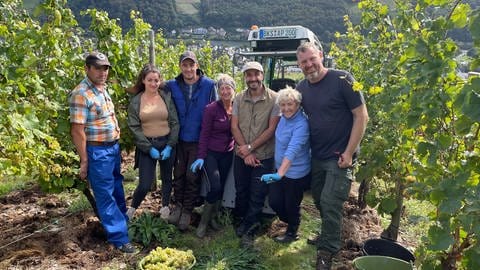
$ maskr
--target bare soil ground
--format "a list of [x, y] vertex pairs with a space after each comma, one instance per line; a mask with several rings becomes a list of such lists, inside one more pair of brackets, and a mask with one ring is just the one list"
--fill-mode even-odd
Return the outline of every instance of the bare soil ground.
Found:
[[[68, 205], [57, 196], [53, 194], [45, 194], [38, 187], [34, 186], [25, 190], [11, 192], [5, 196], [0, 198], [0, 269], [100, 269], [108, 265], [112, 269], [130, 269], [135, 268], [135, 263], [145, 255], [141, 253], [134, 255], [126, 255], [119, 252], [106, 243], [102, 227], [92, 211], [77, 212], [72, 214], [67, 209]], [[345, 241], [344, 247], [337, 255], [334, 269], [352, 269], [351, 262], [354, 258], [361, 255], [361, 243], [370, 238], [377, 238], [381, 232], [380, 220], [375, 210], [369, 208], [360, 210], [355, 203], [355, 193], [352, 193], [350, 199], [345, 203], [344, 214], [343, 237]], [[154, 192], [142, 204], [143, 211], [158, 211], [161, 200], [160, 195]], [[278, 234], [285, 230], [285, 224], [274, 222], [267, 233], [270, 237]], [[318, 216], [318, 210], [312, 205], [305, 204], [302, 209]]]

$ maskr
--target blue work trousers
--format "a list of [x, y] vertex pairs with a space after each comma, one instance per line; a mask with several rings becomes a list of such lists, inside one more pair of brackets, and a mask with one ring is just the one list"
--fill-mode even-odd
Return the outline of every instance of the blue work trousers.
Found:
[[87, 145], [88, 165], [88, 178], [93, 191], [101, 223], [106, 231], [108, 242], [117, 247], [129, 242], [126, 211], [126, 204], [123, 185], [123, 177], [121, 174], [121, 158], [120, 145], [117, 143], [112, 146], [97, 146]]

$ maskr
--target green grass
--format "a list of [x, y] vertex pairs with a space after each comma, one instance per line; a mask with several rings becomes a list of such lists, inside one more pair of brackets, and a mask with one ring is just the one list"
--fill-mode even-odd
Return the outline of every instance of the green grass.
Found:
[[[301, 239], [295, 242], [288, 244], [281, 244], [274, 241], [265, 233], [267, 229], [276, 218], [264, 217], [262, 220], [263, 225], [258, 236], [256, 237], [253, 249], [247, 250], [240, 247], [240, 239], [235, 234], [234, 229], [231, 223], [230, 213], [228, 210], [221, 213], [220, 218], [223, 227], [220, 231], [216, 232], [209, 228], [207, 234], [204, 238], [200, 239], [195, 235], [195, 227], [190, 227], [187, 232], [176, 234], [169, 247], [176, 248], [184, 250], [191, 249], [197, 259], [197, 263], [193, 269], [222, 270], [222, 269], [283, 270], [303, 270], [314, 269], [315, 263], [315, 247], [307, 244], [306, 239], [309, 234], [318, 230], [320, 222], [319, 218], [303, 210], [300, 231]], [[313, 208], [313, 202], [311, 197], [307, 192], [303, 204], [309, 204]], [[158, 244], [153, 243], [143, 252], [147, 252]], [[144, 254], [137, 259], [141, 260]]]
[[[283, 244], [277, 243], [265, 234], [257, 235], [253, 250], [245, 250], [240, 247], [240, 240], [235, 234], [233, 227], [229, 221], [225, 222], [228, 218], [228, 213], [222, 217], [223, 223], [227, 223], [220, 232], [214, 232], [210, 229], [204, 238], [200, 239], [195, 236], [195, 228], [191, 227], [188, 232], [177, 235], [174, 243], [174, 247], [182, 249], [192, 249], [197, 259], [197, 265], [193, 269], [250, 269], [301, 270], [314, 269], [315, 261], [315, 247], [307, 244], [306, 237], [313, 232], [317, 231], [320, 223], [319, 218], [312, 215], [302, 210], [302, 217], [300, 231], [301, 239], [295, 242], [288, 244]], [[311, 196], [306, 194], [303, 204], [313, 204]], [[270, 218], [264, 218], [264, 227], [268, 227], [273, 220]]]
[[236, 236], [232, 226], [228, 225], [221, 231], [216, 233], [210, 231], [206, 238], [200, 239], [194, 235], [194, 228], [189, 232], [178, 235], [175, 241], [175, 247], [192, 249], [197, 259], [197, 264], [194, 269], [274, 269], [282, 270], [313, 269], [315, 261], [315, 248], [307, 244], [305, 238], [287, 245], [281, 244], [275, 242], [265, 234], [257, 237], [255, 241], [255, 247], [251, 250], [247, 250], [240, 248], [240, 239]]
[[127, 168], [123, 174], [125, 182], [135, 182], [136, 179], [137, 181], [138, 174], [138, 170], [134, 170], [132, 165], [131, 167], [127, 167]]
[[71, 200], [69, 204], [68, 205], [68, 212], [71, 213], [75, 213], [85, 211], [92, 208], [90, 204], [87, 199], [88, 198], [82, 195], [84, 194], [80, 194], [80, 191], [76, 191], [78, 194], [75, 199]]
[[419, 243], [423, 237], [427, 234], [429, 226], [434, 222], [429, 220], [428, 215], [433, 211], [435, 211], [435, 207], [431, 203], [427, 201], [422, 201], [411, 199], [404, 201], [405, 209], [405, 213], [404, 213], [400, 223], [400, 229], [405, 238], [410, 242]]
[[6, 176], [2, 178], [0, 178], [0, 196], [6, 195], [7, 194], [15, 190], [20, 190], [24, 189], [34, 183], [33, 181], [28, 178], [24, 177], [14, 176]]
[[[399, 236], [406, 242], [410, 244], [415, 244], [416, 247], [421, 243], [422, 237], [426, 236], [429, 227], [433, 221], [429, 221], [428, 214], [435, 210], [434, 206], [427, 201], [421, 201], [413, 199], [404, 199], [404, 207], [405, 209], [400, 221]], [[380, 219], [381, 225], [384, 229], [387, 228], [390, 223], [390, 215], [380, 215]]]

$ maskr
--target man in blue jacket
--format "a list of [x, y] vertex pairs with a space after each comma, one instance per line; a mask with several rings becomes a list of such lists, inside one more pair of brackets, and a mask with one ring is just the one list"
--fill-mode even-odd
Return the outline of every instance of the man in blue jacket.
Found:
[[205, 106], [216, 99], [216, 93], [213, 80], [205, 76], [199, 66], [198, 61], [194, 53], [190, 51], [186, 51], [180, 57], [179, 62], [181, 73], [174, 79], [167, 81], [166, 86], [166, 90], [171, 92], [177, 111], [180, 125], [179, 140], [176, 151], [176, 159], [174, 167], [173, 195], [174, 201], [174, 207], [169, 217], [169, 222], [177, 225], [179, 230], [183, 231], [187, 229], [190, 223], [192, 210], [199, 193], [200, 182], [198, 176], [188, 169], [196, 159], [202, 119]]

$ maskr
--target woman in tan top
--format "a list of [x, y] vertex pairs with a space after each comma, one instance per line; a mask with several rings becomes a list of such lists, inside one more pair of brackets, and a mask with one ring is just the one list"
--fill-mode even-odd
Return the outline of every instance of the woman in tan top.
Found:
[[172, 188], [172, 172], [174, 160], [173, 149], [178, 140], [179, 125], [177, 113], [170, 92], [165, 92], [163, 88], [164, 84], [160, 72], [155, 66], [148, 64], [143, 68], [138, 77], [136, 84], [132, 89], [136, 95], [131, 99], [128, 111], [128, 126], [134, 135], [136, 147], [135, 162], [135, 168], [139, 167], [139, 182], [134, 192], [131, 207], [126, 211], [130, 219], [145, 197], [156, 178], [156, 172], [157, 160], [160, 164], [160, 171], [162, 182], [162, 207], [160, 210], [161, 217], [165, 219], [168, 218], [170, 212], [169, 207], [170, 196]]

